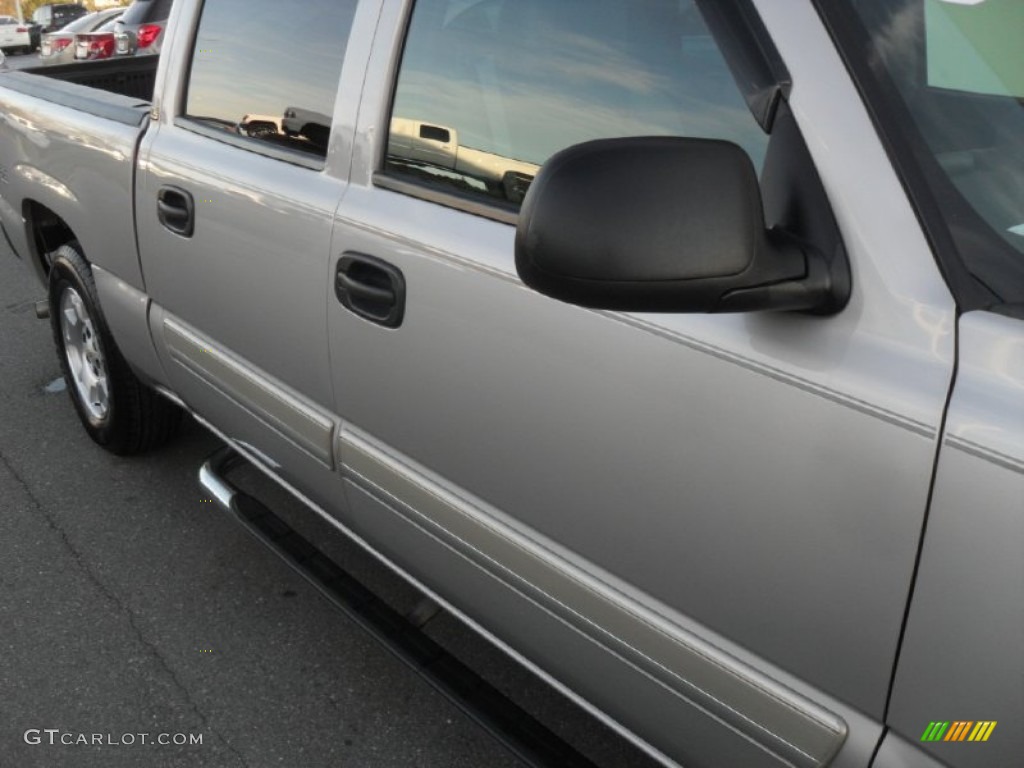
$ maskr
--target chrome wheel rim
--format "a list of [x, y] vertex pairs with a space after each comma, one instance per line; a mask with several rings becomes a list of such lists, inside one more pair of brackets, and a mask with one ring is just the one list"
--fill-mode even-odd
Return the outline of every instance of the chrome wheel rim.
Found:
[[70, 372], [79, 400], [93, 419], [102, 421], [109, 413], [109, 382], [106, 363], [96, 332], [94, 324], [79, 293], [73, 288], [67, 286], [61, 297], [60, 318], [65, 354]]

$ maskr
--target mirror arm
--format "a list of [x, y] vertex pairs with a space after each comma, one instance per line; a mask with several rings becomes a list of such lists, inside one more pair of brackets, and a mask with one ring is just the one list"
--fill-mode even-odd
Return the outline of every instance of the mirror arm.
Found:
[[803, 265], [802, 274], [791, 279], [731, 291], [721, 297], [714, 312], [745, 312], [761, 310], [784, 311], [800, 311], [821, 315], [837, 314], [846, 304], [851, 290], [848, 262], [840, 245], [839, 252], [828, 257], [815, 247], [778, 229], [771, 229], [767, 234], [767, 247], [773, 251], [772, 258], [777, 261], [781, 258], [788, 260], [799, 259]]

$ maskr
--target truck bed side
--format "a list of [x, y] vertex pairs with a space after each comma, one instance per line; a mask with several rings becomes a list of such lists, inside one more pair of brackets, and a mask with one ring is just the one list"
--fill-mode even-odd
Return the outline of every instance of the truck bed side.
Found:
[[0, 75], [0, 223], [16, 254], [33, 265], [38, 278], [44, 279], [47, 269], [45, 255], [70, 237], [78, 241], [89, 260], [139, 289], [143, 288], [135, 238], [133, 192], [137, 145], [147, 126], [155, 64], [125, 66], [118, 61], [116, 66], [73, 65], [52, 68], [53, 72], [11, 72]]

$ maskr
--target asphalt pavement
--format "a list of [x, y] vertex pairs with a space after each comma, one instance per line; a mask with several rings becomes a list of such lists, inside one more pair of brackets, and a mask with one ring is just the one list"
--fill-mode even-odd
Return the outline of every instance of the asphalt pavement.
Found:
[[[382, 648], [309, 585], [204, 498], [196, 482], [197, 468], [220, 443], [192, 421], [169, 447], [139, 458], [117, 458], [96, 447], [81, 429], [63, 386], [48, 323], [35, 318], [32, 304], [45, 295], [24, 266], [0, 242], [0, 768], [187, 766], [218, 768], [281, 766], [500, 768], [519, 764], [509, 751]], [[427, 632], [601, 766], [621, 768], [652, 765], [643, 755], [451, 618], [441, 615], [428, 624]], [[402, 611], [412, 610], [420, 596], [337, 533], [273, 490], [256, 488], [275, 509], [292, 504], [288, 513], [341, 564]]]

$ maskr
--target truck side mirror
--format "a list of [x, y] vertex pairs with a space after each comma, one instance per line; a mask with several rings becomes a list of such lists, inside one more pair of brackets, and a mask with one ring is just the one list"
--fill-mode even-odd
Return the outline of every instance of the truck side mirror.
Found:
[[739, 146], [725, 141], [667, 137], [604, 139], [573, 146], [552, 156], [532, 182], [521, 209], [516, 238], [516, 268], [524, 284], [545, 295], [584, 307], [635, 312], [728, 312], [766, 310], [838, 311], [848, 300], [849, 281], [835, 279], [836, 263], [827, 261], [810, 246], [778, 230], [766, 230], [758, 181], [751, 160]]

